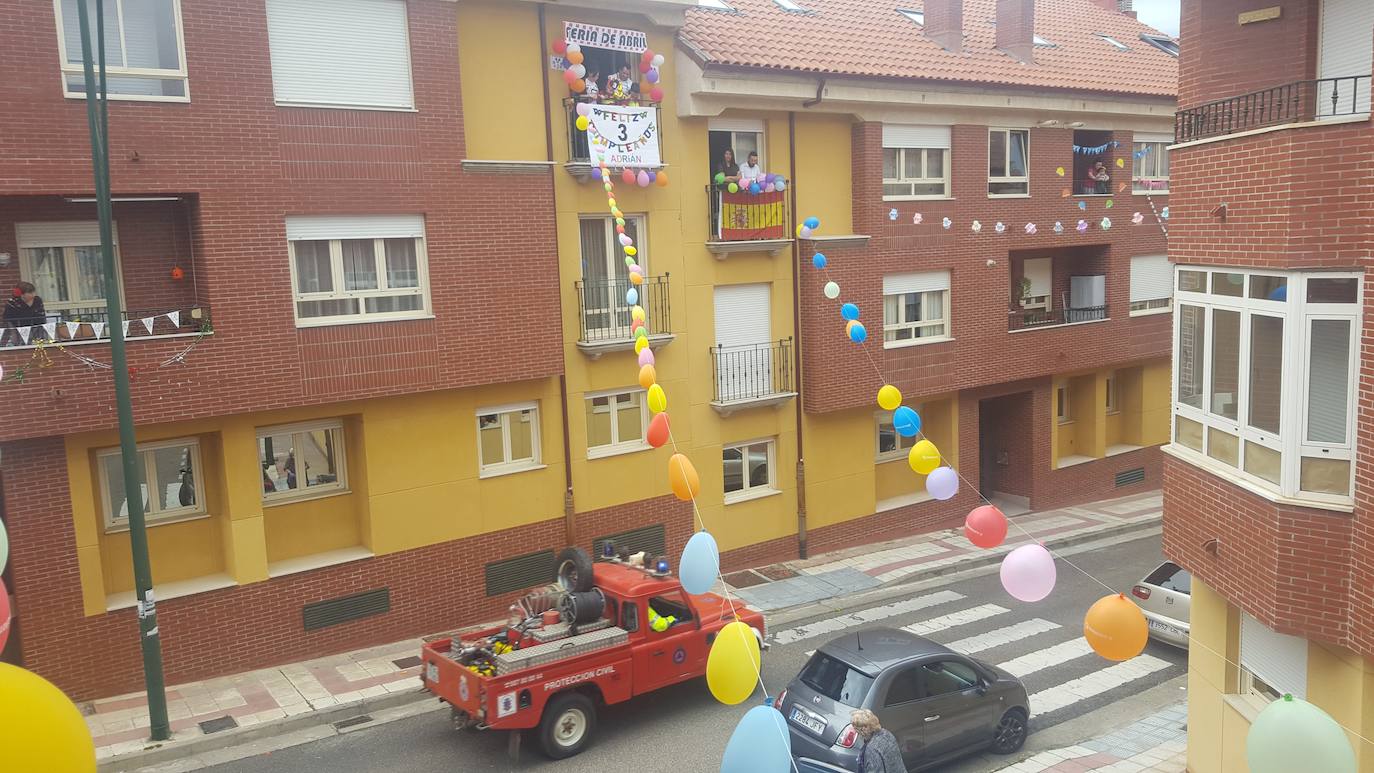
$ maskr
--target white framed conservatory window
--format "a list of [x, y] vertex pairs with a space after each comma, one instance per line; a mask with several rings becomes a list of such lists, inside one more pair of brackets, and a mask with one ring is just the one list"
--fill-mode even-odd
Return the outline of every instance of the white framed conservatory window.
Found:
[[417, 215], [392, 216], [312, 216], [288, 217], [286, 223], [297, 327], [305, 327], [431, 317], [423, 216]]
[[537, 402], [478, 409], [476, 413], [479, 471], [482, 478], [541, 468], [540, 435]]
[[989, 129], [988, 195], [992, 197], [1003, 196], [1029, 196], [1028, 173], [1029, 129]]
[[1362, 278], [1357, 274], [1188, 267], [1178, 269], [1174, 329], [1174, 421], [1172, 450], [1182, 457], [1274, 500], [1348, 508], [1353, 502], [1357, 360], [1361, 322]]
[[950, 272], [946, 270], [884, 276], [883, 281], [884, 307], [884, 348], [895, 348], [948, 340], [950, 336]]
[[[175, 102], [189, 102], [189, 92], [180, 0], [105, 0], [103, 18], [106, 64], [106, 86], [109, 99]], [[78, 0], [54, 0], [64, 97], [85, 98], [86, 94]], [[88, 11], [92, 61], [98, 62], [96, 9], [94, 0], [85, 0]]]
[[770, 439], [723, 446], [722, 453], [724, 489], [724, 500], [726, 504], [756, 498], [777, 492], [775, 473], [776, 463], [776, 441]]
[[645, 432], [649, 422], [648, 410], [644, 390], [636, 389], [592, 394], [587, 395], [585, 399], [587, 427], [587, 455], [591, 459], [650, 448], [645, 439]]
[[[137, 445], [137, 465], [146, 523], [151, 525], [207, 516], [200, 464], [199, 441], [193, 437]], [[128, 507], [120, 448], [100, 450], [96, 455], [106, 532], [122, 531], [129, 527]]]
[[348, 491], [345, 452], [344, 426], [341, 420], [321, 421], [257, 429], [258, 459], [263, 479], [263, 502], [267, 504], [311, 498]]
[[[21, 279], [33, 283], [48, 312], [69, 312], [85, 310], [97, 314], [105, 313], [105, 280], [98, 221], [48, 221], [16, 224], [15, 228]], [[118, 230], [112, 225], [117, 278], [119, 274]]]

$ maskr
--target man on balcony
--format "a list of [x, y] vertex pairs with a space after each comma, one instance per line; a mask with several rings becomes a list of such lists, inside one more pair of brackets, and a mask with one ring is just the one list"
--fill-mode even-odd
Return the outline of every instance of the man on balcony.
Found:
[[25, 337], [17, 330], [21, 328], [31, 328], [27, 340], [44, 340], [48, 337], [42, 327], [47, 318], [42, 299], [37, 295], [35, 285], [26, 281], [20, 281], [15, 286], [12, 296], [6, 303], [3, 316], [5, 330], [0, 338], [0, 345], [17, 345], [25, 343]]
[[747, 188], [750, 183], [757, 182], [762, 183], [763, 174], [759, 165], [758, 152], [752, 151], [748, 153], [746, 164], [739, 167], [738, 172], [739, 184], [741, 188]]

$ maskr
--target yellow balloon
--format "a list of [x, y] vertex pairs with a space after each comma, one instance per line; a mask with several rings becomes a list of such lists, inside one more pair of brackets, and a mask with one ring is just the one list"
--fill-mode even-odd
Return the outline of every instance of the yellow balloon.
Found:
[[12, 665], [0, 663], [0, 716], [0, 748], [7, 770], [22, 771], [49, 771], [53, 773], [95, 773], [96, 758], [93, 740], [81, 713], [62, 691], [38, 675]]
[[1094, 651], [1105, 659], [1116, 661], [1124, 661], [1139, 655], [1145, 648], [1148, 638], [1148, 626], [1142, 612], [1136, 604], [1119, 593], [1102, 597], [1090, 607], [1084, 618], [1084, 636]]
[[691, 501], [700, 493], [700, 481], [699, 476], [692, 463], [684, 454], [674, 453], [669, 461], [669, 477], [670, 487], [676, 497], [683, 501]]
[[608, 199], [608, 207], [613, 210], [616, 209], [616, 199], [612, 197]]
[[650, 364], [646, 364], [641, 367], [638, 378], [639, 384], [647, 390], [656, 384], [656, 373], [654, 365]]
[[647, 337], [636, 337], [634, 349], [637, 355], [650, 346]]
[[638, 272], [630, 272], [629, 277], [632, 284], [636, 286], [642, 285], [644, 279], [642, 274]]
[[624, 246], [624, 253], [630, 256], [635, 256], [637, 253], [637, 248], [631, 245], [629, 246]]
[[941, 458], [938, 448], [930, 440], [922, 439], [911, 448], [908, 458], [909, 465], [913, 471], [925, 476], [940, 466]]
[[662, 386], [656, 383], [647, 388], [647, 399], [650, 410], [655, 414], [665, 412], [667, 405], [667, 398]]
[[646, 320], [645, 311], [642, 306], [636, 305], [631, 308], [632, 320], [637, 321], [642, 321]]
[[890, 411], [895, 409], [901, 405], [902, 399], [902, 395], [899, 389], [894, 386], [888, 384], [881, 387], [877, 396], [877, 402], [882, 409]]
[[720, 630], [709, 651], [706, 673], [708, 686], [715, 699], [727, 705], [737, 705], [750, 697], [758, 683], [761, 660], [759, 643], [752, 629], [744, 622], [736, 621], [728, 624]]
[[585, 132], [589, 126], [589, 119], [585, 116], [578, 116], [575, 122], [577, 129]]

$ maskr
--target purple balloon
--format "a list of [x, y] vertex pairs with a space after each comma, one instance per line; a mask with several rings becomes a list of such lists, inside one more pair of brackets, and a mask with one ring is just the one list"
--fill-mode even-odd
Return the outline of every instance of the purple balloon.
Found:
[[638, 173], [637, 182], [640, 187], [646, 187], [650, 184], [650, 180], [647, 171], [642, 170]]
[[601, 181], [603, 177], [600, 167], [592, 166], [592, 176], [594, 180]]
[[949, 500], [958, 492], [959, 482], [957, 473], [951, 468], [947, 466], [941, 466], [934, 470], [927, 476], [926, 483], [927, 492], [937, 500]]
[[1006, 555], [1001, 565], [1000, 573], [1002, 585], [1010, 595], [1024, 602], [1037, 602], [1047, 597], [1054, 588], [1057, 574], [1053, 557], [1045, 547], [1037, 543], [1020, 546]]
[[655, 83], [655, 84], [659, 82], [659, 71], [655, 68], [649, 71], [646, 75], [646, 80], [650, 83]]
[[652, 349], [645, 347], [638, 356], [638, 363], [641, 367], [645, 365], [651, 365], [655, 364], [655, 357]]

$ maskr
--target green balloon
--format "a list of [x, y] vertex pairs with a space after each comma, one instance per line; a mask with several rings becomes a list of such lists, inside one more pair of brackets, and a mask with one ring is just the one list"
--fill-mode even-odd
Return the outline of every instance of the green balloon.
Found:
[[727, 189], [731, 193], [737, 193], [739, 190], [739, 186], [735, 183], [731, 182]]
[[624, 226], [626, 222], [623, 217], [617, 217], [615, 221], [617, 225]]
[[1326, 773], [1354, 773], [1357, 769], [1355, 756], [1345, 732], [1329, 715], [1311, 703], [1285, 695], [1282, 699], [1272, 702], [1256, 717], [1247, 734], [1246, 753], [1249, 768], [1254, 773], [1286, 773], [1299, 770], [1322, 771]]
[[627, 267], [635, 265], [635, 258], [630, 256], [626, 256], [624, 260], [625, 264]]
[[725, 174], [722, 172], [718, 172], [715, 176], [714, 180], [717, 184], [721, 184], [725, 182]]
[[647, 338], [647, 330], [646, 326], [642, 326], [637, 328], [635, 332], [635, 338]]

